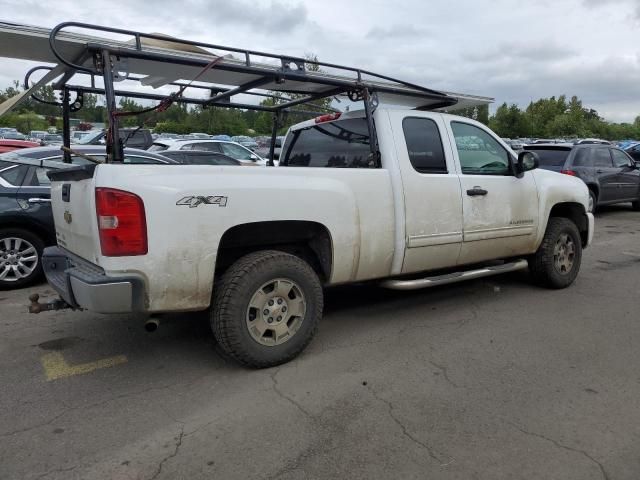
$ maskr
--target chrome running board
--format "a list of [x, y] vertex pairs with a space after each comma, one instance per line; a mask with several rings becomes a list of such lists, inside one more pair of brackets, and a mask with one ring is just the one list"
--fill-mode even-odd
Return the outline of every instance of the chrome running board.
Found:
[[527, 268], [528, 264], [526, 260], [522, 259], [516, 261], [495, 266], [485, 267], [479, 269], [463, 271], [435, 276], [409, 280], [393, 279], [383, 281], [380, 285], [385, 288], [397, 290], [413, 290], [432, 287], [490, 276], [505, 273], [521, 270]]

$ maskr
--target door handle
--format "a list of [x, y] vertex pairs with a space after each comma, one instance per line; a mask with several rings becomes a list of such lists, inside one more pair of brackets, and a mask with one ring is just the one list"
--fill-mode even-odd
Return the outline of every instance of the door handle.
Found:
[[50, 203], [51, 201], [51, 199], [43, 198], [29, 198], [28, 201], [28, 203], [33, 204]]
[[468, 196], [482, 196], [487, 195], [488, 191], [478, 186], [473, 187], [475, 188], [469, 189], [466, 192]]
[[603, 170], [599, 169], [595, 171], [597, 172], [595, 173], [603, 173]]

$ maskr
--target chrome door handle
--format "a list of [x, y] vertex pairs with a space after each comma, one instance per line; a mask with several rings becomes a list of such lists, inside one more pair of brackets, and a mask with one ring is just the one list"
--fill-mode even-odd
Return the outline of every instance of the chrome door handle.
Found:
[[469, 189], [466, 191], [467, 195], [472, 196], [482, 196], [487, 195], [488, 191], [476, 185], [473, 189]]
[[33, 204], [50, 203], [51, 201], [51, 199], [45, 198], [29, 198], [28, 201], [28, 203]]

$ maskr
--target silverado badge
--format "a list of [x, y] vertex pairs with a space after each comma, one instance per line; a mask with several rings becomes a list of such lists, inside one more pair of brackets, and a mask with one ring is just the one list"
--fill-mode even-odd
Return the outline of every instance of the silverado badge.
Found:
[[68, 225], [69, 224], [72, 222], [72, 214], [67, 210], [65, 210], [64, 215], [64, 219]]

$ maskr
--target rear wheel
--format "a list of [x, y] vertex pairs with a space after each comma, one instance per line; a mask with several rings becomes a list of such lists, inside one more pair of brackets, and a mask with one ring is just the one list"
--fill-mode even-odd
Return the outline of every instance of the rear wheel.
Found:
[[27, 230], [13, 228], [0, 229], [0, 288], [7, 289], [20, 288], [31, 284], [36, 280], [41, 277], [42, 273], [41, 256], [44, 244], [40, 238]]
[[640, 211], [640, 196], [636, 201], [632, 202], [632, 206], [633, 210], [638, 211]]
[[224, 353], [245, 366], [256, 368], [270, 367], [284, 363], [294, 358], [305, 349], [315, 334], [322, 314], [323, 294], [319, 278], [307, 262], [295, 256], [279, 251], [259, 251], [241, 258], [228, 269], [215, 287], [214, 300], [211, 316], [211, 322], [214, 335]]
[[582, 241], [576, 225], [570, 219], [552, 216], [549, 220], [543, 241], [538, 250], [529, 260], [530, 272], [537, 283], [548, 288], [558, 289], [567, 287], [573, 283], [580, 269], [582, 250]]

